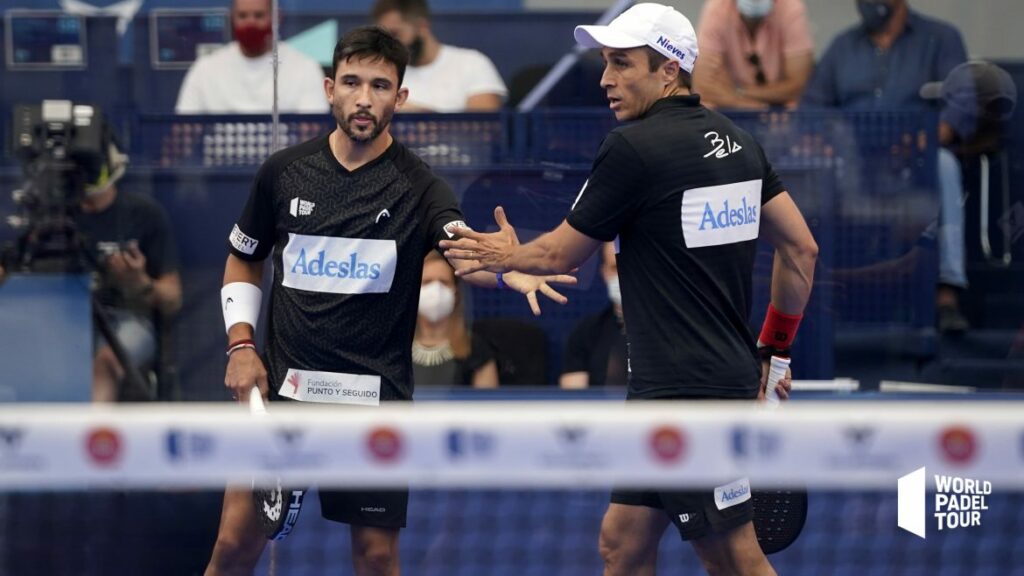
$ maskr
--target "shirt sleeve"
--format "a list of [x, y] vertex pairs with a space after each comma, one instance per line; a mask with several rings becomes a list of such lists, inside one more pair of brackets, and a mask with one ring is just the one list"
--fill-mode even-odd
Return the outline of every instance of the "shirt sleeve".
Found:
[[698, 29], [698, 45], [702, 53], [724, 54], [726, 50], [726, 31], [727, 23], [726, 16], [727, 12], [724, 8], [726, 3], [733, 0], [708, 0], [705, 4], [701, 14]]
[[149, 238], [147, 247], [143, 251], [146, 258], [147, 274], [152, 278], [157, 279], [164, 275], [178, 271], [179, 267], [175, 242], [167, 214], [159, 204], [154, 203], [148, 210], [149, 214], [145, 220]]
[[801, 101], [801, 106], [814, 107], [835, 107], [839, 104], [836, 92], [836, 69], [838, 65], [838, 39], [829, 46], [824, 55], [818, 63], [806, 88]]
[[197, 61], [187, 72], [182, 83], [176, 103], [175, 110], [176, 114], [196, 114], [205, 112], [202, 105], [201, 98], [201, 61]]
[[567, 218], [568, 223], [578, 231], [592, 238], [606, 242], [613, 240], [624, 226], [630, 222], [635, 215], [642, 199], [640, 192], [645, 188], [646, 176], [643, 160], [624, 137], [613, 131], [603, 141], [593, 165], [590, 176], [580, 192]]
[[275, 218], [273, 192], [277, 172], [269, 159], [261, 167], [252, 185], [249, 197], [237, 222], [229, 235], [228, 242], [230, 252], [241, 259], [249, 261], [262, 261], [269, 255], [275, 240]]
[[324, 76], [323, 70], [318, 63], [310, 58], [303, 62], [304, 68], [304, 78], [302, 81], [302, 87], [308, 87], [300, 91], [300, 99], [296, 104], [297, 111], [301, 113], [321, 113], [329, 111], [329, 106], [322, 87]]
[[467, 96], [472, 96], [482, 94], [498, 94], [503, 98], [507, 96], [507, 87], [493, 63], [487, 56], [476, 50], [470, 52], [471, 58], [466, 58], [471, 64], [470, 71], [463, 72], [468, 79]]
[[813, 52], [814, 46], [807, 17], [805, 3], [801, 0], [781, 0], [778, 5], [783, 9], [780, 14], [783, 28], [783, 51], [786, 57]]
[[763, 162], [764, 170], [762, 181], [761, 203], [762, 207], [772, 199], [786, 190], [785, 186], [771, 164], [767, 159], [763, 149], [758, 144], [758, 150]]
[[438, 250], [438, 243], [442, 240], [450, 239], [454, 237], [450, 231], [454, 228], [467, 226], [453, 191], [443, 179], [435, 177], [425, 192], [423, 201], [424, 213], [424, 221], [427, 225], [427, 236], [431, 247]]
[[936, 81], [940, 81], [944, 80], [952, 69], [961, 64], [967, 61], [967, 52], [961, 35], [959, 31], [953, 27], [949, 27], [944, 30], [944, 34], [940, 43], [936, 73], [937, 71]]

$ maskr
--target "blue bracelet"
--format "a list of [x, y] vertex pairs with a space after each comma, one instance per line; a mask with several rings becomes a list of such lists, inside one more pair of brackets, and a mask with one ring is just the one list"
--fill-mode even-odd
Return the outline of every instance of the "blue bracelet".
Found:
[[502, 290], [507, 289], [507, 285], [503, 279], [503, 273], [496, 273], [497, 289]]

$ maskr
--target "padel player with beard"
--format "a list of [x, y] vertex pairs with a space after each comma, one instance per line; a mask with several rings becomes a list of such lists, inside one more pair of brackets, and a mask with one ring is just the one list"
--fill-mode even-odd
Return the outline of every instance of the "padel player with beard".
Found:
[[[273, 154], [260, 168], [243, 211], [229, 237], [230, 253], [226, 264], [222, 300], [229, 341], [225, 385], [240, 402], [246, 402], [253, 387], [272, 400], [375, 406], [382, 402], [411, 400], [413, 391], [411, 356], [424, 256], [455, 228], [466, 226], [451, 188], [388, 132], [390, 121], [409, 93], [401, 84], [408, 59], [407, 48], [381, 28], [363, 27], [352, 30], [337, 43], [333, 58], [333, 77], [324, 80], [325, 91], [338, 127], [332, 133]], [[405, 526], [408, 491], [320, 491], [322, 514], [326, 519], [350, 524], [355, 573], [360, 576], [394, 576], [399, 573], [398, 530]], [[230, 487], [226, 492], [218, 538], [206, 574], [252, 574], [266, 543], [249, 489]], [[575, 283], [569, 276], [541, 277], [512, 273], [502, 276], [487, 272], [465, 276], [473, 285], [510, 288], [524, 294], [538, 315], [537, 291], [562, 304], [567, 300], [548, 286], [547, 281]], [[273, 281], [268, 318], [267, 347], [261, 359], [253, 341], [261, 300], [260, 285], [265, 258], [273, 257]]]

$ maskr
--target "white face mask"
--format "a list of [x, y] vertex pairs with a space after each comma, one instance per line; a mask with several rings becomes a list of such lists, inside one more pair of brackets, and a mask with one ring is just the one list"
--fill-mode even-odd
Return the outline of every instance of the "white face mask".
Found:
[[608, 296], [612, 303], [621, 307], [622, 301], [619, 280], [617, 276], [608, 280], [606, 280], [606, 284], [608, 292]]
[[774, 0], [737, 0], [737, 8], [741, 14], [749, 18], [758, 19], [766, 17], [771, 11], [774, 4]]
[[437, 322], [451, 315], [455, 304], [455, 291], [438, 280], [436, 280], [421, 286], [418, 313], [426, 318], [429, 322]]

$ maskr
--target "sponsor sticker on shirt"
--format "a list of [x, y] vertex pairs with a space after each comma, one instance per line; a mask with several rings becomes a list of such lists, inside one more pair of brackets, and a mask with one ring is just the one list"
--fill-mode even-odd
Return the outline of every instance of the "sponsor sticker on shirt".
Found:
[[235, 224], [229, 238], [231, 244], [236, 250], [249, 255], [253, 255], [257, 246], [258, 246], [259, 241], [243, 233], [237, 224]]
[[760, 220], [762, 179], [687, 190], [682, 194], [681, 219], [684, 239], [687, 248], [694, 248], [730, 244], [753, 240], [758, 237]]
[[343, 294], [384, 293], [389, 292], [394, 277], [397, 259], [396, 243], [392, 240], [359, 239], [336, 237], [313, 236], [289, 233], [289, 241], [282, 254], [283, 286], [307, 291]]
[[714, 488], [715, 503], [718, 510], [723, 510], [750, 500], [751, 496], [749, 478], [741, 478], [741, 479], [725, 485]]
[[449, 239], [454, 237], [454, 230], [460, 228], [466, 229], [470, 229], [464, 221], [460, 220], [450, 222], [443, 227], [445, 233]]
[[298, 401], [373, 406], [380, 405], [380, 376], [289, 369], [279, 391], [281, 395]]

